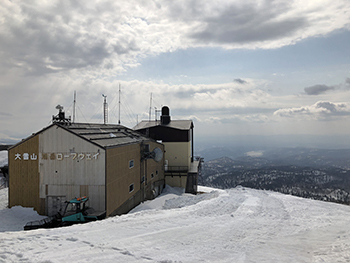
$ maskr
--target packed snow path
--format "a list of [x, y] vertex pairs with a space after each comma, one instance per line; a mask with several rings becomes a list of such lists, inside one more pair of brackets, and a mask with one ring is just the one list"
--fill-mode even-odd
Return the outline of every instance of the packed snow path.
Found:
[[170, 188], [158, 198], [153, 201], [144, 203], [127, 215], [109, 218], [102, 221], [69, 227], [46, 230], [7, 232], [0, 233], [0, 262], [172, 262], [342, 262], [350, 262], [350, 207], [346, 206], [294, 197], [272, 192], [255, 190], [240, 187], [230, 190], [215, 190], [196, 196], [179, 193]]

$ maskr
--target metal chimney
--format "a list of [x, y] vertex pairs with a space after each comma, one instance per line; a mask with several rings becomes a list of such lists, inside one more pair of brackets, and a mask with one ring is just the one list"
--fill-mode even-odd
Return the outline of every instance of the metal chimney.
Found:
[[170, 118], [170, 112], [169, 107], [165, 106], [162, 107], [161, 123], [162, 125], [166, 125], [170, 123], [171, 119]]

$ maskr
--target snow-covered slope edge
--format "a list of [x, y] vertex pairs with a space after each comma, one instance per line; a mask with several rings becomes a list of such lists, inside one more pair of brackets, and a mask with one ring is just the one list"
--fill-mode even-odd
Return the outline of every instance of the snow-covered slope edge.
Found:
[[87, 224], [55, 229], [24, 232], [0, 232], [0, 262], [97, 262], [265, 262], [347, 262], [350, 258], [350, 226], [348, 222], [350, 215], [350, 207], [336, 204], [304, 199], [271, 192], [248, 189], [239, 187], [234, 189], [226, 190], [209, 191], [205, 194], [194, 196], [180, 193], [172, 188], [153, 201], [145, 203], [127, 215], [125, 215]]
[[[45, 218], [45, 216], [41, 216], [37, 214], [38, 213], [32, 209], [34, 208], [25, 208], [20, 206], [16, 206], [9, 209], [7, 208], [8, 204], [8, 188], [0, 189], [0, 245], [1, 243], [1, 232], [15, 231], [19, 231], [23, 230], [23, 226], [28, 222]], [[0, 263], [1, 261], [1, 255], [0, 257]]]

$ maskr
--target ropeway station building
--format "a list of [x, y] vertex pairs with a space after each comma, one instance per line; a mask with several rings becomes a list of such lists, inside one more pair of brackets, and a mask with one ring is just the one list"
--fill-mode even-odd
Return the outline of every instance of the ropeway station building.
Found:
[[70, 119], [65, 117], [64, 112], [60, 109], [59, 114], [53, 117], [53, 123], [47, 127], [35, 133], [8, 149], [9, 173], [9, 207], [20, 205], [24, 207], [33, 207], [39, 214], [51, 216], [56, 214], [63, 206], [64, 202], [80, 196], [88, 196], [91, 207], [98, 211], [106, 211], [107, 216], [119, 215], [126, 213], [145, 200], [151, 199], [159, 195], [166, 184], [171, 186], [184, 188], [186, 192], [195, 194], [197, 190], [198, 175], [201, 161], [193, 156], [193, 122], [189, 120], [182, 121], [170, 120], [169, 107], [163, 107], [160, 121], [142, 121], [132, 130], [121, 125], [109, 124], [71, 123]]

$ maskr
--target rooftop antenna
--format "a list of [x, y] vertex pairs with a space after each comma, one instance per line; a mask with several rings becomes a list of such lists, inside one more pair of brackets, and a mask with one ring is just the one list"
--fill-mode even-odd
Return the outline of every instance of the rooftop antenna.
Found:
[[157, 122], [157, 113], [160, 113], [161, 111], [162, 110], [158, 110], [157, 107], [154, 107], [155, 111], [155, 122]]
[[151, 117], [152, 103], [152, 94], [151, 92], [150, 98], [150, 102], [149, 115], [149, 121], [151, 121]]
[[71, 122], [75, 123], [75, 115], [76, 101], [76, 91], [74, 91], [74, 95], [73, 108], [73, 121]]
[[104, 120], [104, 124], [107, 124], [108, 122], [108, 105], [106, 101], [107, 95], [102, 94], [102, 95], [104, 98], [103, 108]]
[[59, 112], [55, 117], [53, 114], [52, 118], [52, 122], [55, 123], [57, 123], [65, 125], [70, 125], [71, 123], [71, 119], [70, 117], [66, 118], [65, 116], [65, 112], [63, 110], [63, 106], [59, 105], [58, 106], [57, 104], [56, 109], [60, 111]]
[[120, 119], [120, 106], [121, 102], [120, 101], [121, 87], [120, 82], [119, 85], [119, 104], [118, 102], [119, 109], [118, 122], [119, 126], [121, 122]]

